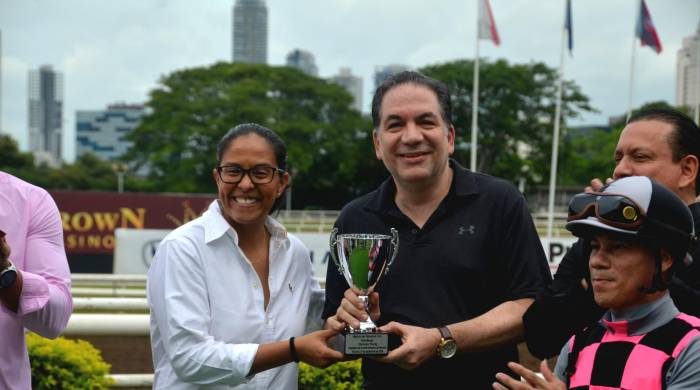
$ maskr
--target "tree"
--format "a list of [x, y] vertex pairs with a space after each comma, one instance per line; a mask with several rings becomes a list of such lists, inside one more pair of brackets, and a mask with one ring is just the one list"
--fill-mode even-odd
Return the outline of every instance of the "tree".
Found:
[[0, 168], [4, 169], [11, 168], [19, 169], [24, 168], [32, 167], [34, 164], [33, 156], [29, 153], [24, 153], [20, 152], [17, 142], [11, 137], [5, 134], [0, 134]]
[[563, 186], [571, 186], [583, 188], [588, 185], [591, 179], [596, 178], [604, 179], [611, 176], [615, 166], [614, 157], [615, 148], [621, 131], [623, 127], [619, 126], [613, 129], [606, 130], [600, 129], [593, 129], [586, 134], [573, 138], [568, 138], [563, 142], [562, 151], [558, 172], [558, 179], [557, 184]]
[[[552, 135], [556, 98], [557, 71], [542, 63], [510, 64], [506, 60], [489, 61], [480, 59], [480, 67], [477, 170], [513, 181], [524, 175], [529, 182], [549, 178]], [[453, 120], [457, 133], [456, 143], [465, 145], [471, 142], [473, 74], [473, 60], [459, 60], [453, 62], [428, 66], [420, 70], [427, 75], [439, 79], [447, 84], [451, 92], [453, 105]], [[565, 81], [562, 97], [562, 123], [568, 118], [575, 118], [582, 111], [592, 111], [587, 98], [573, 81]], [[460, 152], [456, 157], [465, 164], [469, 159], [469, 153]], [[526, 144], [530, 154], [517, 153]]]
[[219, 63], [209, 66], [177, 71], [162, 78], [158, 87], [151, 92], [147, 105], [149, 113], [129, 137], [135, 146], [124, 158], [137, 166], [146, 164], [151, 170], [149, 180], [162, 191], [189, 192], [215, 192], [212, 170], [216, 163], [216, 149], [219, 139], [231, 128], [240, 123], [255, 122], [274, 130], [286, 141], [288, 152], [288, 167], [293, 174], [292, 188], [295, 207], [306, 206], [338, 208], [353, 197], [375, 186], [384, 174], [374, 161], [369, 134], [371, 127], [369, 120], [351, 108], [352, 97], [341, 87], [302, 73], [293, 68], [237, 63]]

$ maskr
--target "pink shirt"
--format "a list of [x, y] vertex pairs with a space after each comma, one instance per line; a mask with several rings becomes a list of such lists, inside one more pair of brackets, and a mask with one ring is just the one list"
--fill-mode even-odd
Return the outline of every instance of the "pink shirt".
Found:
[[66, 326], [72, 311], [72, 300], [70, 290], [70, 272], [64, 248], [62, 224], [56, 204], [46, 191], [8, 174], [0, 170], [0, 229], [7, 233], [6, 239], [11, 249], [10, 260], [23, 275], [23, 283], [18, 312], [14, 313], [0, 303], [0, 389], [31, 389], [30, 369], [24, 334], [24, 327], [45, 337], [56, 338]]

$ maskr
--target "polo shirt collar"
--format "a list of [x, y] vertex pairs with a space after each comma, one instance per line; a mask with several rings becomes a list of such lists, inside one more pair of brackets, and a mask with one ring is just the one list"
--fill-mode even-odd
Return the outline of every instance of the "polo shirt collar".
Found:
[[[453, 177], [448, 194], [448, 198], [453, 196], [460, 197], [467, 196], [480, 193], [477, 185], [474, 173], [463, 167], [455, 160], [450, 157], [449, 162], [450, 169], [453, 169]], [[395, 210], [399, 211], [394, 200], [396, 192], [396, 186], [393, 177], [389, 176], [380, 186], [377, 191], [370, 194], [370, 197], [365, 207], [368, 211], [372, 211], [382, 213], [390, 213]]]
[[[218, 200], [214, 200], [210, 205], [206, 212], [202, 216], [202, 224], [204, 229], [205, 241], [208, 244], [224, 236], [230, 232], [232, 238], [237, 245], [238, 243], [238, 236], [235, 230], [225, 219], [222, 214]], [[287, 240], [287, 230], [283, 225], [268, 215], [264, 225], [270, 233], [273, 240]]]
[[[697, 221], [697, 223], [700, 223], [700, 202], [696, 202], [689, 205], [688, 206], [691, 211], [694, 221]], [[695, 233], [698, 234], [698, 232]]]

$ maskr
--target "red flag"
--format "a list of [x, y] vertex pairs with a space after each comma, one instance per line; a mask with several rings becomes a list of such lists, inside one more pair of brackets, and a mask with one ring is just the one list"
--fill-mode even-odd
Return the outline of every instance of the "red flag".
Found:
[[650, 13], [644, 0], [641, 0], [640, 11], [639, 17], [637, 21], [637, 36], [640, 40], [641, 46], [648, 46], [654, 50], [658, 55], [662, 50], [662, 46], [659, 37], [652, 21]]
[[497, 47], [500, 43], [500, 39], [497, 31], [495, 22], [491, 8], [488, 0], [480, 0], [479, 9], [479, 28], [478, 39], [486, 39], [491, 40]]

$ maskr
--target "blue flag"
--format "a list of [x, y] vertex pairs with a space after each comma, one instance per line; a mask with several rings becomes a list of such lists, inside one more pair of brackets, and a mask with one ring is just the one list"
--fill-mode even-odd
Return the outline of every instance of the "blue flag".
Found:
[[573, 32], [572, 27], [573, 29], [572, 15], [571, 4], [571, 0], [567, 0], [566, 7], [565, 24], [565, 28], [568, 34], [568, 49], [571, 56], [573, 51]]
[[659, 37], [652, 21], [650, 13], [644, 0], [641, 0], [640, 12], [636, 27], [637, 31], [636, 35], [640, 38], [641, 46], [648, 46], [654, 50], [658, 55], [662, 50], [662, 46]]

